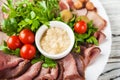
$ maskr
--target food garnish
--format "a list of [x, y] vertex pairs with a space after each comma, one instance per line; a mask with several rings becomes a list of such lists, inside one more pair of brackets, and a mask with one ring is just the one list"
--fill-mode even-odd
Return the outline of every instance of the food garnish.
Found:
[[23, 29], [19, 34], [19, 39], [20, 39], [22, 43], [27, 44], [33, 44], [35, 40], [35, 36], [33, 32], [31, 30], [27, 29]]
[[[12, 54], [23, 57], [23, 58], [32, 60], [32, 64], [41, 60], [44, 62], [43, 67], [54, 67], [56, 64], [57, 63], [53, 60], [46, 57], [39, 57], [37, 52], [36, 47], [34, 43], [35, 41], [34, 36], [36, 32], [39, 28], [40, 26], [45, 24], [46, 25], [49, 27], [49, 21], [55, 20], [64, 22], [64, 23], [68, 24], [73, 31], [74, 31], [75, 39], [75, 43], [72, 51], [77, 52], [75, 53], [80, 53], [80, 46], [84, 44], [87, 44], [98, 45], [98, 41], [96, 37], [94, 37], [94, 33], [98, 30], [94, 25], [92, 20], [89, 20], [87, 16], [76, 16], [76, 15], [72, 13], [72, 9], [69, 9], [61, 10], [59, 5], [59, 1], [57, 0], [33, 0], [31, 3], [29, 0], [17, 1], [17, 2], [13, 4], [13, 0], [7, 0], [7, 3], [4, 3], [4, 6], [2, 7], [2, 11], [9, 16], [5, 19], [4, 20], [2, 24], [2, 31], [6, 33], [10, 38], [13, 36], [18, 36], [20, 37], [16, 39], [19, 44], [15, 44], [16, 41], [14, 41], [14, 43], [11, 44], [16, 46], [11, 46], [9, 42], [7, 42], [7, 45], [0, 46], [0, 49], [4, 51], [9, 54]], [[74, 3], [75, 7], [76, 10], [80, 9], [84, 7], [83, 5], [84, 1], [79, 1], [79, 3]], [[92, 3], [89, 2], [88, 4], [88, 1], [85, 7], [89, 10], [93, 10], [93, 8], [95, 8]], [[29, 50], [33, 51], [33, 52], [29, 54]], [[27, 49], [30, 48], [32, 49], [28, 49], [30, 50]], [[80, 4], [79, 6], [77, 5]], [[44, 55], [39, 55], [42, 56]], [[26, 56], [27, 54], [27, 58]], [[89, 7], [90, 6], [92, 7]]]
[[29, 60], [34, 58], [36, 53], [36, 49], [33, 45], [29, 44], [26, 44], [23, 46], [22, 47], [20, 50], [20, 56], [25, 59], [29, 59]]
[[18, 36], [13, 36], [9, 37], [7, 41], [7, 45], [10, 49], [14, 50], [18, 48], [21, 48], [22, 44]]

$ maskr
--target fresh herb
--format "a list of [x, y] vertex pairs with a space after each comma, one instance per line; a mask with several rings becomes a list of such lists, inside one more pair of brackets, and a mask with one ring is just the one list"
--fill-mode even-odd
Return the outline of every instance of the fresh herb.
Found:
[[89, 37], [86, 41], [87, 43], [91, 43], [97, 45], [98, 45], [98, 43], [97, 39], [93, 36]]
[[45, 61], [42, 66], [46, 68], [49, 67], [56, 67], [56, 62], [53, 60], [49, 58], [45, 57]]
[[1, 49], [4, 53], [14, 55], [19, 56], [20, 52], [20, 49], [18, 48], [14, 50], [9, 49], [7, 46], [6, 42], [4, 42], [4, 44], [0, 46], [0, 51]]
[[42, 66], [46, 68], [51, 67], [56, 67], [56, 62], [53, 60], [42, 55], [39, 56], [41, 57], [35, 58], [30, 62], [33, 64], [37, 62], [42, 61], [43, 62]]
[[29, 0], [17, 1], [14, 5], [16, 6], [13, 6], [13, 0], [7, 0], [7, 4], [6, 2], [5, 4], [2, 8], [2, 11], [7, 14], [8, 14], [8, 18], [4, 20], [2, 26], [2, 30], [10, 36], [14, 34], [19, 34], [20, 31], [25, 28], [29, 28], [30, 29], [34, 32], [36, 32], [41, 25], [44, 24], [48, 24], [48, 22], [52, 20], [58, 16], [59, 14], [59, 9], [58, 0], [43, 0], [30, 2]]
[[76, 52], [79, 53], [80, 51], [80, 47], [79, 46], [83, 43], [87, 43], [85, 42], [92, 44], [98, 45], [98, 41], [97, 40], [93, 35], [97, 30], [98, 29], [94, 27], [96, 26], [94, 26], [92, 21], [91, 21], [87, 23], [87, 32], [83, 34], [81, 34], [75, 33], [75, 43], [74, 47]]

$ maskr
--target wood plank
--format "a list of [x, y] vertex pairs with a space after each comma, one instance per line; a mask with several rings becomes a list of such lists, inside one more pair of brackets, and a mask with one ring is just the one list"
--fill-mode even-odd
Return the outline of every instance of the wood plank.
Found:
[[108, 62], [108, 64], [115, 63], [120, 63], [120, 56], [118, 57], [111, 57]]
[[108, 0], [110, 1], [106, 0], [100, 0], [102, 3], [109, 17], [111, 25], [112, 35], [113, 33], [112, 38], [112, 49], [110, 57], [108, 63], [105, 68], [103, 72], [99, 78], [97, 79], [100, 80], [120, 80], [120, 1], [118, 0]]
[[109, 65], [108, 63], [104, 71], [101, 75], [101, 78], [100, 76], [98, 80], [114, 80], [119, 78], [120, 80], [120, 63], [110, 63]]

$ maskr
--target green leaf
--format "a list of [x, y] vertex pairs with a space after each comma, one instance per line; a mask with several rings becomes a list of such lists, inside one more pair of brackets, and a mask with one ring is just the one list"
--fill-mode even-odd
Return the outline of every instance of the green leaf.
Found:
[[26, 17], [25, 22], [30, 25], [35, 22], [33, 22], [33, 21], [27, 18]]
[[5, 6], [2, 6], [2, 12], [8, 13], [8, 11]]
[[87, 43], [91, 43], [97, 45], [98, 47], [98, 40], [93, 36], [92, 36], [86, 40]]
[[42, 66], [46, 68], [51, 67], [56, 67], [56, 65], [57, 63], [53, 60], [42, 55], [40, 57], [36, 58], [34, 58], [31, 62], [32, 64], [36, 63], [40, 61], [44, 61], [43, 62]]
[[38, 20], [33, 20], [33, 23], [31, 27], [31, 30], [35, 32], [40, 26], [40, 24]]
[[35, 12], [33, 11], [30, 12], [31, 18], [32, 19], [34, 19], [36, 16]]
[[36, 59], [32, 59], [31, 63], [34, 64], [42, 60], [40, 59], [42, 58], [34, 58]]
[[91, 21], [87, 23], [88, 28], [89, 27], [93, 27], [93, 21], [91, 19]]
[[7, 0], [7, 2], [10, 6], [11, 5], [13, 4], [13, 0]]
[[73, 52], [78, 53], [80, 53], [80, 46], [76, 46], [73, 50]]
[[3, 20], [2, 24], [2, 28], [3, 32], [8, 33], [6, 34], [10, 36], [17, 33], [18, 24], [17, 23], [16, 19], [12, 18], [5, 20]]
[[12, 50], [12, 54], [18, 56], [20, 56], [20, 48], [16, 48], [18, 49]]
[[42, 66], [46, 68], [49, 67], [56, 67], [56, 62], [53, 60], [49, 58], [45, 57], [45, 60]]
[[1, 49], [4, 53], [14, 55], [19, 56], [20, 52], [20, 49], [18, 48], [14, 50], [9, 49], [6, 42], [4, 40], [4, 44], [0, 46], [0, 51]]
[[43, 62], [42, 67], [49, 68], [47, 67], [55, 68], [56, 67], [56, 63], [44, 63]]
[[[79, 51], [79, 48], [78, 47], [83, 43], [86, 43], [86, 42], [92, 44], [98, 45], [98, 42], [97, 39], [93, 35], [97, 31], [97, 28], [93, 25], [93, 21], [91, 21], [87, 23], [87, 30], [86, 33], [82, 34], [75, 33], [75, 45], [74, 46], [75, 49], [74, 48], [75, 52], [78, 52]], [[79, 18], [79, 17], [78, 17]], [[76, 48], [77, 48], [77, 49]], [[78, 49], [78, 50], [77, 50]]]

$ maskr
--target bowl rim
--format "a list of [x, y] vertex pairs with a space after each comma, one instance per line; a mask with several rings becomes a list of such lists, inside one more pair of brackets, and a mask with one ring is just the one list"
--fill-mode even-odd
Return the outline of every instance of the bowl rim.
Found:
[[54, 59], [59, 59], [64, 57], [69, 54], [72, 49], [74, 45], [75, 40], [74, 33], [70, 27], [66, 24], [64, 22], [58, 21], [50, 21], [49, 23], [50, 27], [58, 27], [63, 29], [66, 30], [70, 39], [70, 46], [64, 51], [58, 54], [50, 54], [46, 52], [42, 49], [40, 45], [40, 41], [43, 35], [48, 28], [46, 25], [42, 25], [37, 31], [35, 37], [35, 43], [37, 47], [37, 49], [38, 49], [40, 53], [49, 58]]

